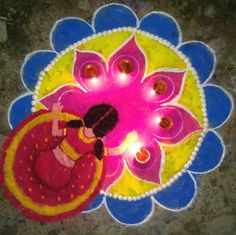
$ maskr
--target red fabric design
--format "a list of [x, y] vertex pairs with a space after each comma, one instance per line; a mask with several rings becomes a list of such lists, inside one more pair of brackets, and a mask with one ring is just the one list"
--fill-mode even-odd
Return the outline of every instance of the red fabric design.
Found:
[[[13, 166], [14, 178], [24, 194], [31, 198], [33, 202], [53, 206], [67, 203], [84, 194], [90, 187], [96, 174], [98, 160], [92, 153], [88, 153], [80, 159], [76, 161], [75, 166], [71, 169], [69, 171], [57, 161], [51, 150], [60, 144], [64, 137], [56, 138], [51, 135], [52, 125], [52, 121], [47, 121], [32, 128], [23, 138], [19, 144], [15, 153], [15, 160]], [[5, 177], [3, 169], [7, 150], [13, 139], [17, 137], [18, 134], [24, 126], [35, 118], [48, 112], [40, 110], [27, 118], [9, 134], [3, 145], [3, 154], [0, 161], [1, 183], [4, 188], [4, 192], [11, 202], [20, 209], [23, 214], [31, 218], [46, 222], [59, 220], [73, 215], [85, 209], [92, 201], [100, 191], [105, 172], [105, 159], [103, 159], [103, 167], [100, 180], [97, 185], [85, 201], [78, 205], [74, 210], [53, 216], [44, 216], [27, 208], [22, 207], [22, 205], [12, 194], [5, 184]], [[47, 184], [46, 184], [36, 175], [38, 174], [42, 174]], [[48, 176], [50, 172], [56, 175], [52, 179], [48, 180]], [[65, 125], [62, 121], [59, 125]], [[38, 160], [39, 165], [35, 164]], [[43, 158], [48, 159], [42, 161]]]

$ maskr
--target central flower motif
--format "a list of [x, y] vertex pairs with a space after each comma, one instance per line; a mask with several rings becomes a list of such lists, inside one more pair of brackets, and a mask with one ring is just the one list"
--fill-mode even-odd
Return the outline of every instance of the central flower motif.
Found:
[[117, 109], [119, 116], [119, 120], [116, 128], [103, 139], [105, 144], [110, 150], [108, 158], [109, 163], [107, 176], [103, 188], [104, 191], [118, 178], [122, 171], [123, 163], [122, 159], [125, 160], [127, 167], [133, 174], [142, 179], [154, 183], [161, 184], [161, 179], [160, 175], [161, 167], [161, 162], [164, 156], [158, 143], [172, 145], [181, 141], [191, 133], [202, 130], [203, 129], [198, 120], [183, 107], [175, 102], [180, 93], [184, 78], [185, 78], [186, 70], [175, 71], [170, 69], [153, 71], [150, 75], [146, 73], [147, 61], [144, 53], [138, 45], [133, 35], [124, 45], [111, 55], [107, 63], [101, 54], [90, 51], [75, 50], [75, 60], [73, 68], [73, 75], [77, 85], [65, 85], [55, 91], [48, 96], [39, 101], [50, 110], [53, 103], [60, 101], [64, 107], [64, 111], [79, 113], [82, 117], [90, 107], [96, 104], [103, 103], [108, 103]]

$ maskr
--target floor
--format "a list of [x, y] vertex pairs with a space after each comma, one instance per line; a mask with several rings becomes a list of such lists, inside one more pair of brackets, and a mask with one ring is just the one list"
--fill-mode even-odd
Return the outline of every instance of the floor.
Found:
[[[140, 227], [128, 227], [120, 225], [111, 218], [103, 207], [91, 214], [79, 215], [71, 219], [55, 223], [41, 223], [30, 220], [21, 216], [17, 210], [10, 204], [0, 190], [0, 235], [36, 235], [40, 234], [47, 235], [75, 235], [79, 234], [98, 235], [112, 234], [121, 235], [158, 234], [163, 235], [193, 235], [197, 234], [204, 235], [230, 235], [236, 234], [236, 156], [236, 122], [236, 116], [235, 111], [230, 119], [219, 131], [223, 136], [227, 150], [225, 159], [220, 167], [212, 173], [200, 177], [198, 195], [192, 206], [186, 211], [175, 213], [156, 207], [155, 213], [149, 221]], [[20, 1], [14, 0], [0, 0], [0, 21], [2, 16], [7, 18], [6, 26], [8, 35], [0, 35], [0, 145], [9, 131], [7, 120], [7, 112], [10, 102], [25, 91], [20, 79], [20, 67], [26, 54], [39, 49], [50, 49], [48, 36], [51, 28], [56, 20], [68, 16], [76, 16], [90, 21], [93, 12], [99, 7], [112, 1], [106, 0], [43, 0]], [[206, 42], [215, 50], [218, 63], [215, 74], [211, 82], [219, 85], [228, 90], [236, 102], [236, 2], [232, 0], [206, 0], [202, 1], [186, 0], [144, 0], [113, 1], [128, 5], [141, 17], [154, 10], [167, 12], [176, 18], [182, 28], [184, 41], [193, 40], [200, 40]]]

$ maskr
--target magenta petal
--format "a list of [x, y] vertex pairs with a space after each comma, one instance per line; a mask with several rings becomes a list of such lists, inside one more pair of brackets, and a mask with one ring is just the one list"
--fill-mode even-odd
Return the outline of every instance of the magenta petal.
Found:
[[88, 96], [86, 92], [85, 94], [81, 89], [76, 88], [78, 89], [72, 89], [63, 93], [60, 97], [59, 101], [63, 106], [63, 111], [65, 111], [78, 114], [78, 116], [83, 117], [86, 112], [90, 106], [87, 104], [88, 103], [83, 101], [88, 100]]
[[[150, 123], [152, 123], [152, 127], [151, 125], [150, 128], [158, 141], [162, 143], [170, 144], [174, 144], [181, 141], [182, 140], [188, 135], [194, 132], [202, 129], [199, 122], [192, 115], [182, 108], [174, 106], [163, 106], [155, 110], [152, 116], [152, 120], [150, 120]], [[173, 124], [171, 128], [169, 129], [165, 129], [160, 126], [160, 122], [163, 117], [166, 117], [171, 119]]]
[[160, 184], [160, 171], [161, 161], [162, 157], [160, 148], [157, 142], [155, 140], [150, 143], [144, 144], [140, 143], [140, 147], [144, 147], [149, 151], [150, 155], [150, 159], [145, 163], [141, 163], [135, 159], [136, 152], [137, 150], [133, 149], [132, 144], [130, 148], [130, 149], [127, 150], [124, 156], [124, 158], [130, 171], [135, 175], [141, 179]]
[[[166, 103], [170, 101], [176, 97], [179, 94], [183, 80], [185, 73], [185, 71], [180, 72], [162, 71], [161, 71], [153, 73], [146, 78], [145, 79], [142, 85], [143, 95], [144, 99], [148, 101], [149, 102], [154, 102], [159, 104]], [[159, 83], [164, 84], [166, 90], [165, 90], [160, 93], [156, 93], [154, 90], [154, 85]]]
[[[143, 53], [138, 46], [136, 42], [134, 37], [132, 37], [125, 45], [118, 50], [115, 54], [111, 56], [108, 63], [109, 73], [109, 79], [111, 79], [111, 82], [115, 84], [117, 86], [124, 86], [128, 84], [133, 81], [138, 82], [140, 82], [145, 72], [145, 68], [146, 64], [145, 57]], [[130, 61], [133, 67], [132, 71], [129, 73], [125, 74], [120, 71], [118, 67], [119, 62], [123, 59], [126, 59]]]
[[109, 186], [111, 185], [119, 178], [123, 171], [124, 165], [124, 163], [121, 155], [117, 156], [110, 156], [106, 157], [106, 162], [107, 166], [105, 179], [104, 179], [103, 183], [102, 190], [106, 191]]
[[63, 93], [73, 90], [79, 90], [82, 92], [80, 93], [85, 93], [79, 89], [77, 86], [73, 85], [66, 85], [64, 86], [63, 86], [55, 90], [51, 93], [45, 97], [41, 99], [40, 98], [40, 102], [48, 109], [51, 110], [53, 104], [58, 102], [60, 101], [60, 97], [64, 94]]
[[[104, 86], [106, 79], [106, 64], [101, 56], [95, 53], [83, 51], [76, 50], [75, 55], [75, 61], [73, 70], [73, 74], [75, 79], [81, 86], [87, 90], [92, 90], [94, 91], [99, 90]], [[98, 74], [96, 77], [92, 78], [87, 78], [84, 73], [84, 68], [88, 65], [94, 65], [97, 69]]]

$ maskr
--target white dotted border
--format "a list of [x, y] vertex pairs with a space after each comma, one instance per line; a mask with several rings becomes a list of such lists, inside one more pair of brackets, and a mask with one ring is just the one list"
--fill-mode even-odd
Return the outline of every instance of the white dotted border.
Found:
[[[202, 110], [204, 117], [204, 125], [203, 123], [204, 128], [202, 133], [198, 140], [198, 142], [191, 156], [189, 161], [185, 164], [183, 169], [180, 171], [172, 178], [166, 183], [162, 185], [158, 188], [151, 190], [139, 196], [131, 197], [127, 197], [119, 195], [108, 193], [104, 191], [99, 192], [107, 196], [121, 200], [135, 201], [152, 195], [165, 189], [170, 186], [180, 177], [185, 173], [192, 163], [195, 158], [198, 151], [203, 141], [204, 136], [208, 130], [208, 122], [206, 106], [205, 95], [202, 86], [201, 86], [199, 77], [196, 71], [192, 66], [188, 58], [180, 51], [166, 40], [154, 35], [135, 28], [129, 27], [122, 27], [111, 30], [105, 31], [100, 33], [94, 34], [75, 43], [71, 45], [64, 50], [59, 53], [44, 70], [40, 73], [38, 81], [35, 87], [35, 94], [33, 97], [32, 106], [36, 105], [38, 101], [38, 92], [40, 88], [43, 79], [45, 75], [55, 64], [60, 58], [70, 51], [87, 42], [98, 37], [118, 32], [122, 32], [126, 31], [134, 33], [142, 34], [155, 40], [168, 47], [172, 50], [181, 58], [182, 58], [196, 78], [198, 87], [200, 91], [201, 98], [202, 104]], [[36, 110], [33, 106], [30, 111], [35, 112]]]

